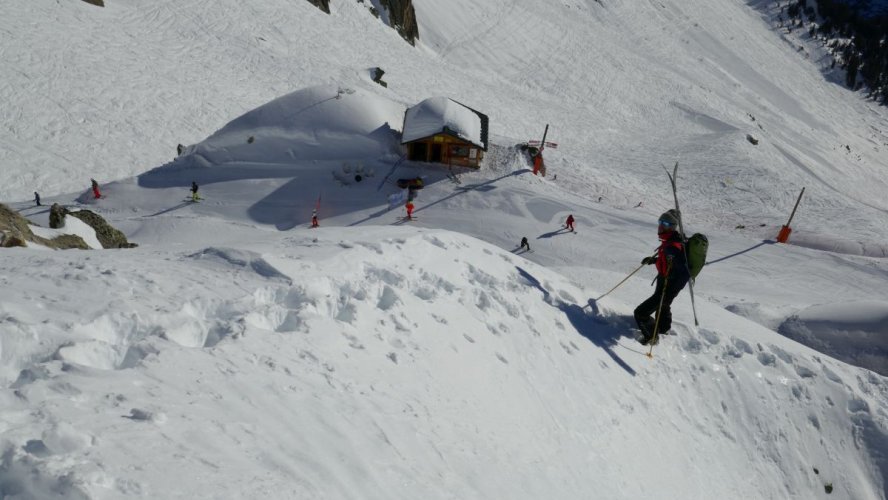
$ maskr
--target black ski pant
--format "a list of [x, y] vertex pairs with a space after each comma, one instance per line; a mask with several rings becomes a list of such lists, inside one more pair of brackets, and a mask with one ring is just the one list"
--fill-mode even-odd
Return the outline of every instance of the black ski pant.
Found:
[[662, 276], [658, 275], [656, 279], [656, 287], [653, 295], [640, 304], [634, 311], [634, 316], [640, 330], [653, 333], [656, 313], [662, 297], [662, 307], [660, 311], [660, 317], [657, 326], [657, 333], [661, 334], [670, 330], [672, 321], [671, 304], [676, 297], [685, 286], [687, 282], [667, 283], [664, 296], [664, 284], [667, 280]]

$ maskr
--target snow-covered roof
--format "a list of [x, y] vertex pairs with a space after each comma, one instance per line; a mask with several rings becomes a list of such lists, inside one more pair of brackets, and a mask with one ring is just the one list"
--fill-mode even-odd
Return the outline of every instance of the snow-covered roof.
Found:
[[433, 136], [440, 133], [446, 133], [460, 138], [487, 150], [488, 136], [488, 116], [446, 97], [431, 97], [408, 109], [405, 114], [402, 139], [402, 144]]

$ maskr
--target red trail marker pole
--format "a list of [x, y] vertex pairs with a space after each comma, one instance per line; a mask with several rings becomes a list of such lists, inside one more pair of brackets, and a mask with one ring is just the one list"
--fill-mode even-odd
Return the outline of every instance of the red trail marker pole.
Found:
[[782, 226], [778, 234], [777, 238], [777, 242], [782, 243], [786, 243], [792, 231], [790, 225], [796, 211], [798, 207], [803, 194], [804, 194], [805, 188], [803, 187], [792, 211], [787, 224]]

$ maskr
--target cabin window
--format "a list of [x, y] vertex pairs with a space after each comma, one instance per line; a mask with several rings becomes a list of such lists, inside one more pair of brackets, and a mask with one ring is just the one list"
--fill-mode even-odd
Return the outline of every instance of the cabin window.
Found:
[[462, 157], [466, 157], [470, 156], [470, 148], [466, 146], [452, 145], [450, 151], [451, 156]]

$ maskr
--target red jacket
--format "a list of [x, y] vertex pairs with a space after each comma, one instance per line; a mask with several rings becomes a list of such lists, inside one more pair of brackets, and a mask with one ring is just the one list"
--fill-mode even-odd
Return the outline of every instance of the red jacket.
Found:
[[[686, 261], [683, 244], [680, 236], [677, 231], [667, 231], [659, 235], [661, 243], [657, 250], [656, 259], [656, 268], [660, 276], [666, 277], [673, 282], [680, 282], [684, 283], [689, 279], [688, 268]], [[671, 267], [669, 267], [669, 260], [673, 261]]]

